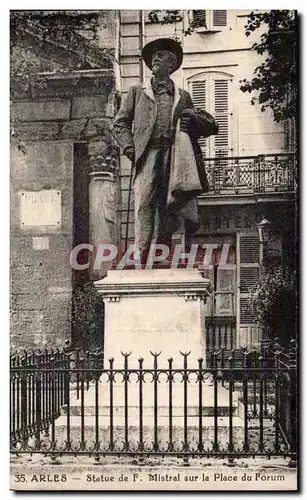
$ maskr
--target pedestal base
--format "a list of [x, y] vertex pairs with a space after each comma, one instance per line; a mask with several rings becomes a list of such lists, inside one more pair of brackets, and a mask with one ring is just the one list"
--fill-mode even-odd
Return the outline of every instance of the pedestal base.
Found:
[[110, 358], [114, 358], [114, 367], [123, 368], [123, 358], [122, 353], [132, 353], [129, 357], [129, 366], [137, 368], [139, 358], [144, 358], [144, 367], [152, 368], [153, 359], [149, 352], [161, 352], [159, 359], [159, 367], [168, 367], [167, 358], [173, 358], [173, 366], [182, 368], [182, 356], [180, 352], [189, 352], [195, 368], [199, 357], [205, 358], [205, 319], [204, 306], [206, 298], [211, 292], [211, 286], [208, 280], [203, 277], [198, 269], [166, 269], [109, 271], [106, 278], [95, 283], [98, 293], [103, 297], [105, 304], [105, 337], [104, 341], [105, 363]]
[[[184, 389], [179, 379], [174, 382], [170, 393], [168, 382], [162, 382], [155, 391], [153, 384], [144, 384], [142, 391], [142, 400], [140, 404], [140, 383], [136, 380], [129, 383], [128, 395], [125, 405], [125, 387], [123, 383], [114, 384], [111, 396], [109, 383], [104, 384], [102, 375], [102, 385], [98, 392], [98, 396], [94, 385], [85, 393], [83, 405], [78, 399], [70, 399], [69, 413], [70, 440], [78, 447], [82, 440], [82, 427], [83, 429], [83, 440], [87, 442], [86, 449], [94, 448], [98, 441], [100, 451], [110, 451], [110, 444], [114, 451], [143, 452], [183, 451], [183, 443], [186, 438], [187, 452], [211, 450], [216, 436], [220, 451], [227, 450], [231, 430], [233, 445], [239, 446], [243, 441], [243, 431], [242, 422], [243, 408], [236, 393], [232, 393], [232, 406], [230, 412], [229, 401], [229, 392], [218, 383], [216, 389], [217, 404], [215, 403], [214, 386], [209, 383], [202, 384], [201, 397], [198, 385], [189, 382], [185, 406]], [[67, 429], [67, 405], [62, 408], [62, 415], [56, 422], [55, 437], [58, 443], [64, 442]], [[140, 450], [140, 442], [144, 448]], [[156, 449], [152, 448], [156, 442]]]

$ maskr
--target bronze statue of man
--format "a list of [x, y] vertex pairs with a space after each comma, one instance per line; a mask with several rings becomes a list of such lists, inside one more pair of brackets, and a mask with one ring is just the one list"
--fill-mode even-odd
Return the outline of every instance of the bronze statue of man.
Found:
[[131, 87], [115, 119], [114, 132], [125, 156], [135, 164], [134, 181], [135, 226], [135, 244], [139, 249], [142, 260], [147, 256], [152, 241], [165, 244], [171, 247], [172, 235], [183, 225], [187, 244], [191, 243], [199, 225], [197, 202], [197, 196], [209, 189], [201, 150], [197, 141], [198, 137], [207, 137], [218, 133], [218, 126], [213, 116], [205, 111], [194, 109], [191, 97], [188, 92], [177, 87], [169, 76], [182, 65], [183, 54], [181, 44], [172, 39], [162, 38], [150, 42], [142, 49], [142, 56], [145, 63], [152, 71], [152, 78], [148, 83], [140, 84]]

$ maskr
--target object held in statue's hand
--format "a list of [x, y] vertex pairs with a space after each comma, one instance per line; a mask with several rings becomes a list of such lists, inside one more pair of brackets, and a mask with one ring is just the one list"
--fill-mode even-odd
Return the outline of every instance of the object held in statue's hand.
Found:
[[124, 154], [130, 161], [134, 161], [135, 151], [133, 147], [130, 147], [125, 149]]
[[192, 123], [191, 123], [195, 118], [195, 114], [194, 110], [188, 108], [182, 111], [180, 118], [180, 131], [188, 133], [189, 131], [189, 129]]

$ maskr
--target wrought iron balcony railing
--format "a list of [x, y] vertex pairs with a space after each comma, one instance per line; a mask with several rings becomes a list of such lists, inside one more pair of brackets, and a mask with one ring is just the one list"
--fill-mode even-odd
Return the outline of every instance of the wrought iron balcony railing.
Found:
[[254, 156], [226, 157], [205, 158], [204, 161], [210, 189], [205, 196], [209, 196], [213, 194], [227, 195], [232, 194], [241, 194], [262, 193], [285, 192], [295, 191], [296, 187], [296, 181], [297, 161], [295, 153], [280, 153]]

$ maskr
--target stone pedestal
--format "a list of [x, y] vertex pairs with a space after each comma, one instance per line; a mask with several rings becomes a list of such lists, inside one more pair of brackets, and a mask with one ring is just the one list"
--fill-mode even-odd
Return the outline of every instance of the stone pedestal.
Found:
[[196, 368], [198, 358], [205, 358], [205, 322], [204, 307], [207, 296], [211, 293], [211, 286], [209, 280], [205, 279], [197, 269], [186, 269], [119, 270], [109, 271], [106, 278], [94, 283], [98, 292], [103, 298], [105, 303], [105, 327], [104, 352], [106, 365], [110, 357], [114, 359], [114, 367], [123, 369], [123, 353], [132, 353], [129, 357], [129, 367], [134, 368], [138, 367], [138, 358], [144, 358], [144, 367], [152, 367], [153, 357], [150, 352], [157, 353], [161, 352], [159, 359], [159, 368], [168, 368], [167, 358], [173, 358], [173, 368], [183, 368], [183, 357], [180, 352], [191, 352], [189, 357]]
[[[171, 432], [174, 450], [181, 450], [185, 439], [188, 450], [211, 449], [214, 437], [226, 447], [231, 431], [233, 442], [242, 443], [242, 406], [235, 391], [231, 395], [231, 411], [229, 407], [230, 393], [215, 379], [213, 383], [211, 374], [201, 371], [201, 378], [197, 369], [205, 367], [205, 320], [204, 307], [207, 296], [211, 293], [210, 282], [196, 269], [154, 269], [150, 270], [109, 270], [106, 278], [94, 283], [105, 302], [105, 348], [104, 371], [97, 382], [92, 382], [88, 391], [84, 395], [83, 407], [80, 399], [71, 398], [69, 406], [71, 436], [77, 441], [81, 439], [80, 422], [82, 416], [84, 424], [84, 438], [89, 444], [99, 440], [101, 451], [112, 446], [116, 449], [139, 450], [141, 439], [145, 450], [152, 450], [152, 442], [161, 451], [168, 450]], [[57, 421], [56, 431], [60, 441], [67, 424], [67, 408], [63, 407], [61, 416]], [[202, 364], [197, 361], [203, 357]]]

